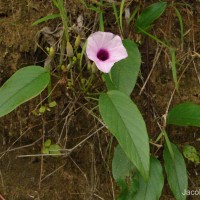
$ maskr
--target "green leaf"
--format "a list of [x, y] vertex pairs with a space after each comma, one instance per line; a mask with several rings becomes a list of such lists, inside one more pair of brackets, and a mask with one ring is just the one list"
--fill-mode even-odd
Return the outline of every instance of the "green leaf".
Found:
[[61, 151], [61, 147], [57, 144], [52, 144], [51, 146], [50, 144], [49, 150], [49, 154], [57, 154], [57, 155], [61, 154], [60, 149]]
[[134, 176], [132, 178], [129, 188], [128, 199], [126, 200], [133, 200], [133, 198], [137, 192], [139, 188], [139, 172], [138, 174], [134, 174]]
[[46, 106], [41, 106], [39, 109], [40, 114], [41, 113], [45, 113], [46, 111]]
[[114, 154], [114, 156], [112, 162], [112, 170], [113, 176], [115, 180], [120, 187], [120, 191], [119, 195], [117, 199], [120, 200], [132, 200], [133, 197], [137, 191], [139, 185], [138, 182], [138, 177], [134, 176], [133, 178], [133, 172], [135, 168], [132, 162], [128, 159], [126, 155], [120, 146], [119, 144], [115, 149]]
[[44, 147], [49, 148], [51, 144], [51, 139], [47, 139], [44, 143]]
[[[125, 93], [125, 94], [130, 95], [136, 83], [137, 78], [139, 73], [141, 62], [141, 56], [137, 46], [133, 41], [129, 40], [124, 40], [123, 43], [128, 53], [128, 57], [116, 63], [115, 64], [111, 71], [111, 82], [113, 83], [113, 87], [111, 88], [115, 87], [118, 90]], [[110, 89], [110, 85], [107, 80], [106, 83], [109, 91]]]
[[99, 107], [100, 113], [104, 121], [108, 128], [111, 132], [117, 139], [119, 143], [129, 159], [130, 159], [145, 179], [148, 179], [149, 169], [149, 141], [145, 123], [140, 112], [135, 104], [131, 100], [128, 96], [123, 93], [119, 91], [109, 91], [108, 93], [104, 93], [100, 95], [99, 103]]
[[175, 144], [171, 144], [174, 154], [174, 161], [172, 158], [170, 154], [169, 150], [165, 144], [165, 146], [163, 154], [165, 167], [166, 172], [169, 185], [174, 195], [177, 200], [184, 200], [186, 199], [186, 195], [183, 195], [188, 186], [188, 181], [186, 167], [185, 162], [182, 155], [179, 151]]
[[50, 80], [50, 72], [45, 69], [41, 67], [37, 66], [29, 66], [23, 68], [19, 70], [7, 80], [4, 84], [0, 89], [0, 117], [1, 117], [7, 114], [13, 110], [18, 106], [23, 103], [31, 99], [41, 93], [45, 88], [48, 84]]
[[162, 133], [164, 136], [167, 147], [173, 160], [174, 160], [174, 153], [172, 148], [171, 143], [170, 141], [167, 133], [166, 130], [163, 130]]
[[47, 105], [51, 108], [56, 107], [54, 106], [58, 106], [57, 105], [56, 101], [53, 101], [51, 102]]
[[117, 89], [113, 83], [110, 78], [109, 73], [103, 73], [103, 75], [102, 76], [106, 84], [107, 89], [110, 90], [117, 90]]
[[49, 154], [49, 148], [45, 147], [43, 148], [42, 149], [42, 153], [45, 154]]
[[186, 145], [185, 147], [184, 145], [183, 153], [184, 157], [188, 159], [190, 161], [196, 163], [194, 164], [199, 164], [200, 160], [198, 153], [195, 147], [190, 145]]
[[133, 200], [133, 198], [135, 195], [139, 187], [138, 176], [138, 174], [133, 177], [132, 178], [129, 183], [125, 182], [127, 181], [125, 180], [122, 181], [122, 180], [118, 182], [118, 185], [120, 186], [120, 190], [121, 189], [118, 197], [117, 200]]
[[178, 105], [177, 105], [169, 111], [167, 118], [167, 124], [171, 124], [181, 126], [195, 126], [200, 127], [200, 106], [192, 103], [183, 103]]
[[49, 19], [54, 19], [60, 17], [60, 14], [50, 14], [52, 15], [48, 15], [44, 17], [37, 20], [30, 25], [33, 26], [34, 26], [46, 21], [51, 20]]
[[118, 196], [117, 200], [130, 200], [128, 199], [129, 197], [129, 188], [125, 180], [120, 180], [117, 182], [120, 188], [120, 192]]
[[164, 178], [163, 173], [162, 166], [159, 161], [155, 158], [151, 157], [150, 162], [150, 172], [148, 181], [146, 182], [140, 174], [139, 177], [139, 187], [138, 191], [134, 197], [133, 199], [136, 200], [159, 200], [159, 199], [161, 195], [164, 184]]
[[167, 3], [165, 2], [157, 2], [159, 3], [155, 3], [151, 5], [145, 9], [144, 9], [140, 15], [137, 19], [135, 23], [135, 25], [138, 31], [139, 31], [138, 27], [144, 30], [147, 30], [150, 26], [156, 19], [160, 17], [160, 16], [164, 11], [166, 7]]
[[116, 182], [118, 182], [120, 180], [124, 180], [128, 177], [131, 177], [134, 167], [133, 163], [129, 160], [124, 152], [120, 146], [119, 144], [115, 149], [114, 156], [112, 162], [112, 170], [113, 176]]

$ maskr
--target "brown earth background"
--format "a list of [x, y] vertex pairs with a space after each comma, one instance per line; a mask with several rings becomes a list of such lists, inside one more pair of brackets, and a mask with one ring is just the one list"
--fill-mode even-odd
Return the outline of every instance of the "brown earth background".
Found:
[[[106, 128], [102, 128], [98, 114], [97, 101], [87, 98], [79, 88], [78, 74], [74, 73], [78, 85], [74, 87], [75, 93], [67, 89], [67, 74], [63, 74], [58, 78], [53, 78], [53, 86], [57, 86], [52, 93], [52, 99], [57, 102], [57, 106], [50, 111], [38, 116], [33, 115], [32, 112], [47, 95], [46, 90], [39, 96], [24, 104], [8, 115], [0, 119], [0, 194], [7, 200], [27, 200], [31, 199], [50, 200], [99, 200], [108, 200], [117, 199], [119, 188], [114, 182], [112, 175], [111, 166], [114, 148], [117, 143]], [[40, 32], [46, 27], [54, 33], [48, 35], [53, 40], [59, 40], [55, 33], [63, 29], [60, 18], [42, 23], [36, 26], [30, 26], [33, 22], [47, 15], [59, 12], [49, 0], [0, 0], [0, 87], [16, 70], [29, 65], [39, 65], [43, 66], [46, 58], [45, 48], [49, 46], [47, 36]], [[158, 124], [162, 124], [162, 119], [174, 88], [169, 51], [153, 40], [145, 36], [138, 35], [133, 28], [134, 21], [129, 27], [124, 20], [124, 37], [132, 39], [138, 43], [142, 56], [142, 63], [141, 70], [135, 90], [132, 94], [132, 98], [140, 109], [147, 125], [148, 132], [152, 142], [150, 151], [162, 161], [162, 147], [153, 144], [160, 131]], [[181, 44], [179, 21], [172, 7], [168, 7], [164, 13], [154, 24], [151, 33], [160, 39], [169, 43], [175, 48], [176, 53], [178, 78], [182, 75], [179, 86], [179, 91], [175, 93], [171, 106], [187, 101], [200, 104], [200, 39], [199, 35], [200, 25], [200, 4], [196, 1], [174, 1], [183, 19], [184, 31], [184, 42]], [[70, 36], [73, 44], [78, 32], [73, 28], [77, 26], [77, 19], [81, 14], [84, 20], [82, 29], [79, 33], [83, 42], [93, 32], [99, 30], [98, 14], [88, 9], [78, 0], [66, 0], [65, 5], [70, 21]], [[173, 143], [177, 144], [180, 150], [187, 144], [193, 145], [200, 153], [200, 143], [198, 139], [200, 132], [199, 128], [183, 128], [170, 126], [167, 130], [170, 138]], [[64, 149], [74, 148], [69, 155], [54, 157], [33, 156], [41, 153], [43, 142], [47, 139], [51, 139], [54, 143], [58, 143]], [[200, 167], [186, 160], [190, 189], [200, 189]], [[112, 7], [104, 7], [105, 30], [119, 34], [119, 30], [115, 22]], [[98, 71], [89, 92], [93, 93], [104, 90], [105, 86]], [[140, 4], [140, 10], [157, 1], [137, 1], [129, 0], [124, 4], [133, 11], [136, 6]], [[167, 200], [174, 199], [166, 182], [161, 200]], [[141, 89], [150, 72], [154, 66], [151, 76], [141, 93]], [[88, 74], [86, 69], [84, 75], [87, 80]], [[187, 199], [200, 199], [194, 196]], [[23, 155], [31, 155], [27, 157], [19, 157]]]

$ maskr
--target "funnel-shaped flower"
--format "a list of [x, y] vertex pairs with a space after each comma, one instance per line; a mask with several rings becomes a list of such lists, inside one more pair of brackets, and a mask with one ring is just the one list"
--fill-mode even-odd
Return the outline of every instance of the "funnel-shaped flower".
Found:
[[122, 41], [120, 37], [109, 32], [95, 32], [89, 36], [86, 51], [87, 55], [90, 60], [94, 61], [96, 65], [99, 70], [105, 73], [108, 73], [111, 69], [115, 62], [117, 62], [127, 57], [128, 55], [126, 50], [122, 43]]

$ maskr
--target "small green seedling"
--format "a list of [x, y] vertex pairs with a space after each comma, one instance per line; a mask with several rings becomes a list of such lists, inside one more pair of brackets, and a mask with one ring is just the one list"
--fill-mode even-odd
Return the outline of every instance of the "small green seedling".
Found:
[[57, 106], [57, 105], [56, 101], [53, 101], [49, 103], [41, 106], [38, 110], [33, 110], [32, 113], [33, 115], [38, 116], [46, 112], [47, 111], [51, 111], [51, 109]]
[[184, 157], [188, 159], [190, 161], [196, 164], [199, 164], [200, 160], [198, 153], [195, 147], [190, 145], [186, 145], [185, 147], [184, 145], [183, 153]]
[[49, 108], [52, 108], [57, 106], [57, 105], [56, 101], [53, 101], [48, 104]]
[[44, 144], [44, 147], [42, 149], [42, 153], [45, 154], [51, 154], [60, 155], [61, 154], [60, 149], [61, 151], [61, 147], [57, 144], [52, 144], [51, 140], [49, 139], [47, 139]]

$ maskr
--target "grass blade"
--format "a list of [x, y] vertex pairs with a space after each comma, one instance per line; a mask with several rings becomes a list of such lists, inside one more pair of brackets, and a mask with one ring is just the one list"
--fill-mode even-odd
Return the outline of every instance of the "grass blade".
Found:
[[44, 17], [37, 20], [30, 25], [33, 26], [34, 26], [39, 24], [43, 22], [45, 22], [51, 19], [54, 19], [60, 17], [60, 14], [50, 14], [52, 15], [48, 15]]
[[118, 26], [120, 27], [119, 16], [118, 18], [118, 13], [115, 3], [112, 3], [112, 5], [115, 17], [116, 21]]
[[173, 78], [175, 85], [175, 86], [178, 91], [178, 82], [177, 77], [176, 62], [175, 52], [174, 48], [170, 48], [171, 59], [172, 71]]
[[122, 15], [123, 13], [125, 0], [122, 0], [120, 6], [120, 17], [119, 15], [120, 25], [121, 30], [123, 33], [123, 28], [122, 19]]
[[103, 0], [101, 0], [100, 3], [101, 4], [100, 7], [100, 31], [104, 31], [104, 26], [103, 13], [102, 6], [103, 8]]
[[128, 20], [128, 26], [134, 18], [138, 11], [140, 7], [139, 4], [134, 10], [131, 16]]
[[183, 42], [184, 34], [183, 22], [182, 17], [179, 11], [176, 7], [173, 6], [173, 7], [175, 10], [175, 12], [178, 18], [180, 27], [181, 41], [182, 46], [183, 46]]

